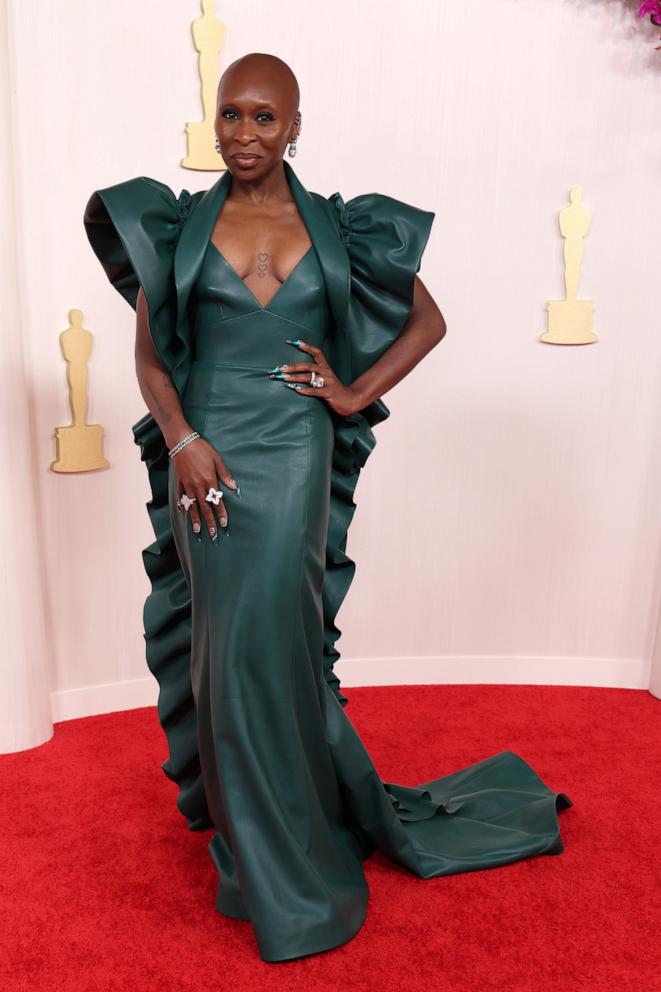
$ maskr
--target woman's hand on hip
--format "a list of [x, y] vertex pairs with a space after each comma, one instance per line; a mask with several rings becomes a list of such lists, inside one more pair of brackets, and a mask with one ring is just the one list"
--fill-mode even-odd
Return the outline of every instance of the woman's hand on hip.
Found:
[[[330, 366], [321, 349], [302, 340], [298, 339], [288, 341], [311, 355], [314, 362], [288, 363], [282, 364], [269, 372], [270, 378], [283, 380], [283, 384], [304, 395], [310, 395], [325, 400], [334, 411], [340, 415], [345, 416], [356, 412], [362, 408], [359, 395], [351, 386], [346, 386], [339, 380]], [[311, 381], [311, 374], [323, 377], [323, 386], [312, 386]]]
[[211, 489], [217, 490], [218, 480], [238, 493], [239, 488], [220, 454], [205, 439], [200, 437], [187, 444], [172, 458], [177, 478], [177, 507], [182, 510], [181, 498], [184, 494], [190, 499], [196, 498], [187, 511], [191, 515], [194, 532], [199, 533], [201, 526], [200, 514], [204, 517], [205, 522], [212, 540], [216, 540], [217, 536], [216, 520], [214, 514], [214, 507], [221, 527], [227, 527], [228, 516], [224, 500], [220, 499], [217, 503], [205, 499]]

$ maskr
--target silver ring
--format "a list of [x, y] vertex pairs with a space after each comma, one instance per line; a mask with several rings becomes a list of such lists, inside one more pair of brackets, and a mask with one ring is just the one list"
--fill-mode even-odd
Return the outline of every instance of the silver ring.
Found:
[[312, 371], [311, 374], [311, 386], [315, 388], [320, 388], [324, 386], [325, 382], [323, 376], [319, 375]]
[[205, 500], [218, 505], [220, 501], [223, 496], [223, 492], [215, 489], [212, 486], [208, 491], [205, 497]]
[[196, 501], [196, 497], [189, 498], [185, 492], [181, 497], [179, 502], [183, 507], [187, 512], [192, 504], [192, 503]]

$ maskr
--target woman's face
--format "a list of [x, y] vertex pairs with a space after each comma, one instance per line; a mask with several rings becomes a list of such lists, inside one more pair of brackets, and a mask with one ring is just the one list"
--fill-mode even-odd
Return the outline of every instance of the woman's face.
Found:
[[297, 136], [296, 107], [290, 94], [278, 87], [253, 78], [252, 82], [223, 80], [219, 86], [215, 127], [220, 145], [221, 154], [229, 170], [237, 177], [249, 179], [259, 177], [271, 171], [274, 166], [283, 159], [287, 144]]

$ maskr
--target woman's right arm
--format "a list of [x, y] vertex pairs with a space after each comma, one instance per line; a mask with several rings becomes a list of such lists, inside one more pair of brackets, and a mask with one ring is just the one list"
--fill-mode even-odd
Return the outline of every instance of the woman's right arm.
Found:
[[148, 309], [144, 291], [140, 286], [136, 306], [137, 324], [136, 328], [135, 357], [136, 371], [141, 394], [158, 425], [169, 449], [190, 433], [192, 429], [185, 419], [178, 394], [170, 377], [165, 370], [156, 352], [150, 331]]
[[[137, 322], [136, 326], [135, 363], [139, 387], [143, 398], [162, 433], [168, 450], [193, 431], [184, 415], [177, 390], [157, 355], [151, 335], [146, 297], [140, 287], [136, 305]], [[199, 507], [201, 509], [211, 536], [215, 540], [217, 536], [212, 504], [204, 499], [210, 487], [216, 488], [218, 477], [226, 485], [234, 489], [238, 488], [219, 453], [204, 438], [198, 438], [186, 445], [173, 458], [178, 484], [178, 500], [184, 492], [190, 497], [197, 496], [197, 502], [192, 504], [189, 510], [195, 531], [200, 531]], [[225, 504], [222, 499], [216, 506], [221, 527], [227, 526], [227, 513]]]

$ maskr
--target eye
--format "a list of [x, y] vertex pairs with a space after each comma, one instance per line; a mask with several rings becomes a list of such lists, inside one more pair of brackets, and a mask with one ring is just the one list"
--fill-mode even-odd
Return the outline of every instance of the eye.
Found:
[[[256, 119], [262, 123], [272, 123], [275, 119], [274, 115], [269, 111], [259, 112]], [[232, 115], [237, 116], [237, 111], [228, 108], [221, 112], [221, 117], [228, 117], [228, 115]]]

